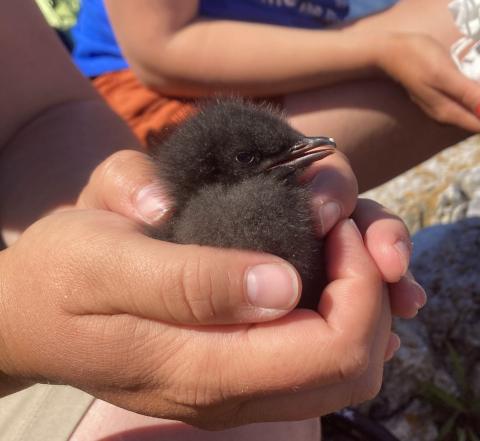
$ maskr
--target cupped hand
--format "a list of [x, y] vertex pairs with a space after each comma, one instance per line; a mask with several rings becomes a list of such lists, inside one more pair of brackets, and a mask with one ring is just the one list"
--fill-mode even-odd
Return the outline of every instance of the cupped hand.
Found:
[[[378, 267], [385, 281], [390, 283], [389, 291], [391, 296], [392, 313], [401, 317], [412, 318], [426, 302], [425, 292], [415, 281], [408, 271], [411, 249], [411, 238], [405, 225], [399, 218], [377, 203], [365, 200], [359, 200], [357, 194], [358, 189], [356, 179], [345, 155], [339, 151], [310, 166], [301, 178], [305, 182], [309, 182], [313, 193], [312, 206], [319, 236], [325, 237], [337, 222], [352, 215], [361, 231], [367, 248]], [[153, 163], [147, 155], [133, 150], [118, 151], [97, 167], [80, 196], [77, 205], [81, 208], [103, 209], [116, 212], [142, 224], [153, 226], [159, 225], [170, 215], [169, 202]], [[231, 323], [241, 318], [228, 308], [223, 310], [223, 317], [217, 316], [217, 320], [221, 320], [225, 323]], [[256, 321], [269, 317], [257, 315]], [[271, 320], [277, 316], [271, 315]], [[237, 304], [231, 304], [232, 308]]]
[[[138, 202], [147, 193], [151, 199], [147, 207], [157, 206], [156, 198], [162, 193], [147, 157], [137, 152], [119, 153], [99, 167], [79, 199], [82, 209], [57, 212], [31, 226], [16, 243], [0, 255], [3, 272], [0, 323], [0, 370], [3, 379], [54, 382], [74, 385], [110, 402], [141, 413], [182, 420], [201, 427], [219, 428], [251, 422], [309, 418], [367, 399], [379, 390], [384, 360], [391, 356], [397, 343], [390, 333], [390, 306], [379, 264], [375, 264], [352, 220], [338, 222], [325, 239], [330, 282], [321, 298], [318, 311], [296, 310], [285, 316], [298, 301], [299, 283], [295, 271], [283, 260], [266, 254], [164, 243], [143, 235], [141, 222], [155, 224], [163, 217], [139, 215]], [[356, 215], [365, 237], [379, 231], [380, 242], [389, 240], [404, 227], [397, 219], [387, 218], [373, 205], [379, 216]], [[348, 215], [355, 202], [349, 193], [344, 199], [340, 190], [320, 186], [318, 193], [344, 204], [340, 217]], [[344, 189], [352, 185], [347, 165], [339, 175]], [[249, 297], [249, 282], [253, 276], [254, 295]], [[386, 259], [385, 267], [399, 265]], [[251, 324], [277, 318], [275, 322]]]
[[379, 55], [377, 59], [378, 66], [389, 76], [403, 85], [412, 99], [416, 103], [431, 117], [438, 122], [455, 125], [468, 131], [475, 133], [480, 132], [480, 85], [462, 74], [455, 65], [448, 50], [433, 38], [426, 35], [394, 33], [381, 41]]
[[[74, 385], [112, 403], [139, 413], [180, 420], [202, 427], [220, 428], [258, 421], [301, 419], [322, 414], [372, 397], [380, 387], [384, 358], [389, 351], [390, 309], [385, 287], [375, 264], [365, 249], [361, 236], [351, 220], [342, 221], [331, 231], [326, 242], [329, 275], [333, 281], [325, 289], [317, 312], [299, 309], [274, 322], [226, 326], [197, 324], [208, 323], [218, 310], [237, 302], [239, 309], [252, 310], [244, 301], [247, 275], [260, 266], [263, 275], [267, 266], [286, 277], [277, 287], [298, 295], [298, 280], [285, 263], [273, 256], [258, 253], [165, 243], [142, 235], [136, 224], [122, 216], [102, 210], [72, 210], [53, 214], [32, 225], [13, 246], [1, 254], [2, 272], [0, 370], [6, 377]], [[217, 292], [228, 301], [217, 298]]]

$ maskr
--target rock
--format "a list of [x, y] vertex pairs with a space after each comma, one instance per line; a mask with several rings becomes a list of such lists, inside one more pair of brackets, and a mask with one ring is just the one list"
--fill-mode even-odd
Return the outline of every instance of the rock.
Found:
[[449, 176], [449, 180], [439, 177], [439, 189], [432, 190], [430, 174], [435, 167], [443, 173], [442, 162], [437, 158], [422, 165], [410, 176], [410, 172], [387, 184], [388, 189], [380, 189], [378, 193], [388, 201], [401, 204], [393, 207], [405, 216], [410, 227], [415, 229], [430, 224], [413, 236], [414, 248], [411, 269], [418, 282], [426, 289], [429, 301], [415, 320], [395, 321], [395, 330], [402, 338], [402, 346], [392, 361], [386, 364], [383, 388], [378, 397], [367, 405], [362, 405], [361, 410], [387, 427], [401, 440], [418, 441], [436, 440], [441, 422], [438, 411], [420, 397], [419, 392], [426, 383], [431, 382], [446, 392], [458, 396], [462, 393], [460, 386], [455, 382], [449, 346], [457, 352], [463, 365], [470, 374], [468, 381], [476, 396], [480, 397], [480, 151], [475, 144], [475, 156], [471, 142], [467, 147], [477, 159], [476, 167], [469, 161]]
[[472, 388], [474, 395], [475, 396], [479, 397], [480, 395], [480, 361], [478, 362], [477, 362], [472, 370], [472, 376], [473, 380], [472, 384]]
[[450, 225], [439, 226], [421, 231], [416, 235], [411, 269], [417, 280], [426, 290], [429, 297], [428, 307], [420, 312], [419, 318], [427, 327], [430, 340], [437, 350], [445, 351], [445, 342], [447, 338], [463, 352], [475, 351], [480, 354], [480, 218], [471, 218], [462, 220]]
[[[376, 200], [392, 210], [404, 220], [412, 233], [422, 228], [436, 224], [453, 222], [467, 216], [478, 215], [480, 210], [478, 207], [480, 196], [480, 136], [475, 136], [457, 145], [447, 149], [432, 158], [381, 186], [367, 192], [361, 196]], [[469, 200], [468, 207], [460, 205]], [[476, 208], [470, 208], [473, 202]]]
[[471, 170], [459, 174], [439, 198], [438, 206], [431, 218], [432, 222], [445, 223], [450, 223], [469, 217], [475, 217], [480, 212], [480, 167], [476, 167]]
[[426, 441], [437, 439], [440, 422], [437, 411], [426, 400], [421, 398], [420, 391], [425, 384], [432, 383], [449, 394], [460, 396], [460, 386], [455, 382], [448, 342], [461, 357], [463, 366], [470, 371], [469, 385], [480, 395], [480, 217], [461, 220], [450, 225], [438, 225], [421, 230], [414, 237], [414, 251], [411, 268], [416, 278], [426, 289], [429, 296], [429, 302], [415, 320], [396, 320], [394, 327], [402, 341], [402, 346], [393, 359], [386, 365], [382, 390], [377, 398], [359, 409], [374, 419], [379, 421], [401, 440]]
[[418, 400], [413, 400], [406, 408], [402, 409], [402, 412], [395, 415], [385, 422], [385, 427], [391, 431], [399, 440], [403, 441], [405, 440], [412, 441], [416, 440], [421, 441], [438, 441], [438, 430], [431, 418], [432, 407]]
[[401, 337], [402, 345], [400, 349], [392, 360], [386, 364], [382, 389], [377, 399], [369, 403], [368, 414], [376, 419], [384, 419], [389, 414], [407, 405], [418, 391], [418, 385], [432, 380], [435, 372], [434, 362], [431, 349], [429, 345], [427, 329], [425, 325], [418, 320], [410, 321], [397, 320], [394, 326], [395, 332]]

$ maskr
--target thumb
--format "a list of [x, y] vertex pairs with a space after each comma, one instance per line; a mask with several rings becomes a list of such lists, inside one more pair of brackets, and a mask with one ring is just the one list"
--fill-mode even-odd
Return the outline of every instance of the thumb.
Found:
[[128, 230], [122, 226], [119, 232], [117, 223], [108, 227], [109, 233], [98, 234], [98, 226], [93, 226], [99, 240], [90, 240], [85, 261], [96, 262], [94, 279], [96, 284], [91, 284], [92, 276], [86, 281], [89, 294], [78, 300], [78, 296], [67, 296], [67, 310], [74, 314], [101, 314], [112, 315], [125, 313], [154, 320], [186, 325], [235, 324], [268, 321], [285, 315], [298, 304], [301, 288], [300, 278], [292, 266], [278, 257], [254, 252], [168, 243], [150, 238], [135, 230], [131, 223]]
[[149, 225], [157, 225], [168, 215], [169, 205], [166, 194], [159, 181], [153, 162], [146, 154], [132, 150], [122, 150], [113, 154], [100, 164], [93, 172], [89, 181], [82, 191], [77, 202], [77, 208], [100, 209], [116, 212], [136, 221]]

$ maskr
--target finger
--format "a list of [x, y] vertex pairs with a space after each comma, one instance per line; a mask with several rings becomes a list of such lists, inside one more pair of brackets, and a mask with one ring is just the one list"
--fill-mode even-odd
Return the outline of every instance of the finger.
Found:
[[332, 281], [325, 289], [320, 300], [319, 311], [331, 327], [342, 332], [347, 330], [358, 337], [363, 344], [368, 345], [379, 317], [385, 289], [381, 277], [373, 260], [366, 249], [361, 235], [353, 220], [349, 219], [340, 222], [328, 236], [325, 245], [325, 251], [328, 279]]
[[340, 219], [348, 217], [354, 209], [358, 192], [358, 185], [355, 177], [347, 159], [339, 150], [336, 153], [316, 162], [310, 167], [306, 171], [302, 177], [302, 181], [309, 182], [313, 194], [312, 203], [317, 231], [320, 237], [324, 237]]
[[420, 97], [412, 97], [413, 101], [417, 103], [425, 112], [438, 122], [442, 123], [455, 125], [473, 133], [480, 133], [480, 120], [470, 109], [465, 107], [462, 101], [463, 95], [450, 96], [444, 88], [442, 89], [430, 89]]
[[374, 201], [366, 199], [359, 199], [355, 210], [353, 214], [353, 218], [357, 224], [363, 236], [366, 247], [377, 265], [385, 281], [391, 283], [399, 281], [401, 277], [405, 275], [408, 270], [412, 248], [412, 242], [407, 228], [401, 219], [390, 212], [384, 207]]
[[[125, 220], [111, 213], [104, 213], [108, 218], [103, 225], [98, 225], [98, 210], [90, 226], [86, 215], [82, 226], [88, 231], [82, 234], [91, 239], [84, 246], [83, 254], [79, 253], [79, 244], [74, 242], [72, 254], [86, 256], [79, 264], [65, 263], [67, 270], [76, 271], [78, 267], [84, 268], [90, 262], [95, 262], [95, 266], [84, 272], [90, 275], [85, 281], [84, 296], [66, 296], [64, 300], [71, 314], [100, 314], [111, 315], [123, 313], [154, 320], [180, 324], [207, 325], [267, 321], [287, 314], [298, 302], [301, 289], [300, 277], [292, 266], [278, 257], [254, 252], [175, 244], [152, 239], [136, 231], [133, 224], [125, 225]], [[108, 230], [108, 235], [96, 233]]]
[[380, 350], [374, 357], [382, 356], [382, 359], [372, 361], [370, 368], [357, 378], [345, 379], [341, 382], [332, 384], [327, 384], [314, 388], [303, 390], [299, 387], [282, 394], [269, 395], [252, 400], [242, 405], [239, 417], [242, 422], [258, 421], [259, 416], [263, 421], [292, 420], [319, 417], [345, 407], [359, 404], [372, 399], [379, 393], [383, 374], [384, 363], [391, 360], [402, 344], [398, 334], [390, 333], [387, 337], [388, 342], [384, 354]]
[[[330, 233], [326, 243], [326, 259], [329, 263], [328, 272], [335, 279], [326, 288], [322, 294], [319, 310], [332, 328], [336, 329], [339, 335], [348, 336], [349, 342], [346, 346], [352, 350], [348, 357], [338, 354], [337, 360], [342, 372], [359, 371], [359, 367], [355, 368], [355, 362], [364, 366], [362, 377], [356, 387], [354, 401], [362, 400], [364, 392], [376, 394], [381, 384], [382, 370], [390, 334], [391, 324], [391, 316], [388, 292], [375, 264], [364, 244], [360, 232], [356, 230], [353, 219], [343, 222]], [[366, 384], [365, 388], [362, 387], [362, 382]]]
[[440, 122], [455, 125], [472, 133], [480, 133], [480, 121], [477, 116], [470, 111], [470, 110], [455, 102], [450, 98], [442, 97], [442, 102], [439, 106], [439, 110], [434, 113], [434, 117]]
[[391, 333], [384, 359], [385, 362], [389, 361], [393, 358], [395, 354], [399, 349], [401, 345], [401, 341], [400, 337], [396, 334], [395, 333]]
[[451, 69], [447, 69], [445, 72], [445, 77], [437, 87], [438, 90], [443, 91], [452, 98], [461, 104], [478, 118], [480, 117], [480, 84], [477, 82], [470, 79], [458, 70], [453, 63]]
[[401, 278], [399, 282], [390, 285], [389, 290], [391, 306], [393, 315], [406, 319], [415, 317], [420, 309], [426, 304], [427, 298], [425, 291], [414, 279], [409, 272], [406, 276]]
[[132, 150], [123, 150], [112, 155], [96, 168], [86, 186], [80, 195], [76, 206], [82, 208], [103, 209], [116, 212], [134, 220], [151, 225], [157, 225], [167, 216], [169, 205], [165, 192], [158, 179], [154, 164], [146, 154]]

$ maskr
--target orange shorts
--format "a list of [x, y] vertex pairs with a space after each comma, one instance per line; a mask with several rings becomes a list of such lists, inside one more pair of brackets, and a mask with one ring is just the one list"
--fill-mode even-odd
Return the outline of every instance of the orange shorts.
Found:
[[103, 74], [93, 80], [93, 85], [111, 107], [130, 127], [145, 146], [148, 133], [158, 131], [167, 125], [180, 122], [195, 111], [194, 100], [166, 97], [143, 86], [129, 69], [120, 71]]
[[[130, 69], [103, 74], [93, 80], [93, 84], [109, 105], [130, 127], [143, 144], [147, 146], [147, 136], [152, 132], [154, 133], [169, 125], [175, 125], [190, 115], [195, 112], [197, 100], [168, 97], [147, 88], [139, 82]], [[267, 98], [255, 99], [255, 101], [267, 101], [280, 106], [283, 102], [283, 97]]]

